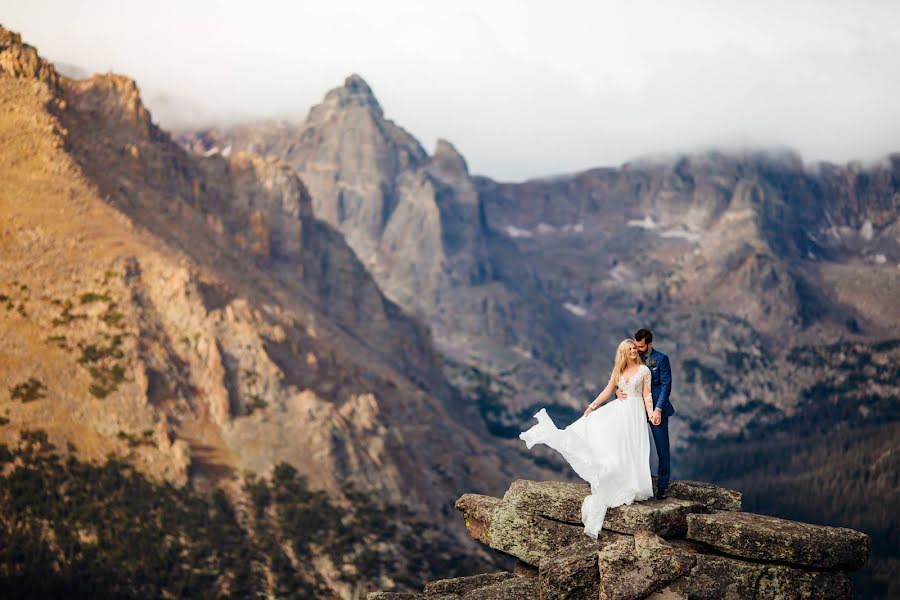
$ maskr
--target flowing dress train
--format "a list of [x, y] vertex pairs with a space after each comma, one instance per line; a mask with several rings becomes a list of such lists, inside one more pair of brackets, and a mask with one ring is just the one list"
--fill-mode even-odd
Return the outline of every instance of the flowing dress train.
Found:
[[603, 525], [607, 508], [619, 506], [646, 499], [653, 495], [649, 461], [650, 453], [650, 432], [642, 397], [643, 379], [651, 374], [646, 366], [641, 365], [636, 373], [629, 378], [620, 377], [618, 385], [629, 394], [626, 400], [619, 400], [614, 397], [598, 409], [580, 418], [563, 430], [558, 429], [543, 407], [535, 416], [539, 423], [519, 435], [529, 449], [537, 443], [544, 444], [559, 452], [579, 476], [590, 484], [591, 494], [584, 499], [582, 506], [582, 519], [587, 535], [596, 538]]

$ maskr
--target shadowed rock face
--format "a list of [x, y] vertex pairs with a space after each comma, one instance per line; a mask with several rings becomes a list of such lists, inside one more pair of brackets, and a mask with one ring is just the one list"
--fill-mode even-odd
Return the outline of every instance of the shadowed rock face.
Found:
[[650, 532], [638, 531], [633, 537], [627, 536], [601, 548], [598, 554], [599, 584], [599, 597], [604, 600], [615, 599], [636, 599], [643, 598], [683, 575], [697, 562], [694, 557], [677, 553], [673, 548], [664, 543], [662, 539]]
[[608, 542], [609, 535], [604, 533], [599, 542], [586, 538], [568, 546], [559, 549], [541, 559], [539, 569], [539, 580], [543, 598], [597, 598], [599, 593], [598, 562], [598, 550]]
[[[539, 598], [672, 599], [852, 598], [853, 591], [847, 570], [857, 570], [868, 557], [868, 537], [856, 531], [810, 525], [725, 509], [714, 509], [703, 502], [675, 497], [681, 495], [713, 504], [739, 507], [740, 493], [700, 482], [671, 482], [669, 503], [651, 501], [615, 508], [628, 521], [643, 520], [678, 533], [668, 541], [648, 529], [635, 529], [624, 535], [607, 521], [597, 541], [584, 536], [580, 527], [562, 521], [571, 521], [587, 487], [564, 483], [515, 480], [502, 499], [466, 494], [457, 501], [457, 509], [463, 512], [469, 533], [480, 542], [537, 567], [536, 593]], [[667, 507], [690, 505], [694, 511], [687, 515], [689, 526], [685, 540], [685, 531], [671, 525], [684, 520], [684, 515], [676, 516]], [[426, 592], [452, 586], [456, 580], [426, 586]], [[738, 546], [743, 555], [733, 556]]]
[[445, 594], [453, 594], [462, 595], [476, 589], [493, 585], [504, 581], [515, 576], [511, 573], [503, 573], [491, 573], [466, 577], [436, 581], [426, 584], [424, 591], [425, 597], [430, 597]]

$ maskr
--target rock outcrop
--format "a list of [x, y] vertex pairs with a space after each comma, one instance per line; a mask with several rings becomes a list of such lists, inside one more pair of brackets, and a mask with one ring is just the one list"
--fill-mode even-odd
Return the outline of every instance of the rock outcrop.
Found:
[[668, 599], [851, 598], [853, 591], [848, 572], [859, 569], [869, 557], [869, 537], [851, 529], [813, 525], [741, 512], [741, 493], [717, 486], [693, 481], [672, 481], [667, 499], [645, 501], [610, 509], [598, 540], [586, 537], [579, 519], [581, 503], [590, 490], [586, 485], [516, 480], [502, 499], [465, 493], [455, 505], [464, 516], [466, 528], [475, 540], [520, 561], [515, 573], [487, 574], [429, 583], [421, 594], [370, 593], [369, 600], [494, 598], [513, 600], [598, 598], [604, 600]]

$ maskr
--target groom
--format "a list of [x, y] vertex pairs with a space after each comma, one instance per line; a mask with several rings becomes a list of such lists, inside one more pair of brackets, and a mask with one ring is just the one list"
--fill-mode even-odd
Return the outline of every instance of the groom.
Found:
[[[669, 400], [672, 382], [670, 361], [667, 356], [653, 348], [653, 333], [647, 329], [640, 329], [634, 334], [635, 344], [643, 363], [651, 370], [651, 393], [653, 401], [654, 410], [650, 419], [651, 429], [658, 456], [658, 484], [656, 498], [663, 499], [667, 497], [667, 489], [670, 477], [670, 461], [668, 419], [675, 411]], [[619, 399], [624, 399], [628, 395], [617, 387], [616, 394]]]

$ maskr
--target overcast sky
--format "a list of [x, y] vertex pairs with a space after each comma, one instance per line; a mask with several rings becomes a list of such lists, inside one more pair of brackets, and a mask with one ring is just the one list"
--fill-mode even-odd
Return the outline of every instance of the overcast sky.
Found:
[[419, 138], [429, 151], [438, 137], [448, 138], [467, 158], [471, 171], [507, 181], [620, 163], [642, 155], [717, 147], [789, 146], [809, 160], [873, 160], [900, 149], [900, 1], [689, 0], [644, 2], [493, 0], [322, 0], [318, 2], [226, 1], [0, 0], [0, 24], [19, 32], [47, 58], [93, 71], [111, 70], [134, 77], [161, 117], [160, 91], [175, 99], [167, 103], [198, 119], [304, 118], [308, 109], [351, 73], [360, 73], [372, 87], [387, 116]]

